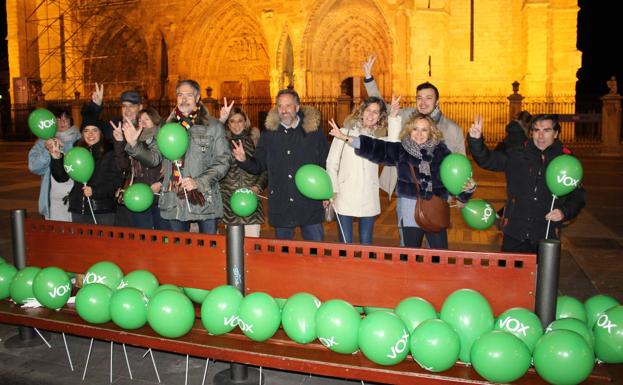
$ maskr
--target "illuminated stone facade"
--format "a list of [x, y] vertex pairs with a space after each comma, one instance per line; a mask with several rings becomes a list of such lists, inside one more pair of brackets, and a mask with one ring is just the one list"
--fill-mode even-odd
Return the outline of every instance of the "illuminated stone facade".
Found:
[[89, 95], [93, 82], [105, 82], [108, 96], [127, 88], [140, 87], [150, 98], [171, 97], [176, 79], [193, 77], [204, 87], [213, 87], [213, 96], [266, 97], [291, 83], [304, 97], [334, 97], [340, 95], [340, 85], [346, 78], [362, 76], [361, 63], [372, 52], [379, 56], [373, 71], [384, 94], [414, 95], [415, 85], [430, 80], [447, 96], [490, 96], [509, 95], [512, 81], [520, 81], [523, 96], [552, 98], [575, 95], [576, 72], [580, 65], [580, 52], [576, 50], [577, 0], [319, 0], [315, 1], [221, 0], [217, 1], [143, 0], [7, 0], [11, 78], [40, 78], [46, 99], [74, 98], [74, 91]]

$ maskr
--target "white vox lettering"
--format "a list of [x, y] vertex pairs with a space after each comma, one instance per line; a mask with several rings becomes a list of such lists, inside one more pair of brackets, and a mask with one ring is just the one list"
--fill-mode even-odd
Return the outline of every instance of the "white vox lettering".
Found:
[[598, 319], [597, 321], [597, 325], [602, 328], [607, 329], [608, 329], [608, 334], [612, 334], [612, 328], [616, 328], [618, 326], [615, 324], [611, 322], [606, 314], [602, 314]]
[[238, 319], [238, 325], [243, 332], [245, 332], [254, 333], [252, 329], [254, 325], [252, 324], [246, 324], [242, 319]]
[[335, 337], [333, 336], [328, 339], [321, 337], [319, 337], [319, 342], [320, 340], [321, 344], [328, 348], [329, 348], [335, 345], [339, 345], [339, 343], [335, 341]]
[[126, 287], [127, 285], [128, 287], [128, 283], [122, 279], [119, 284], [117, 289], [121, 289]]
[[235, 315], [233, 315], [228, 318], [224, 318], [224, 324], [225, 326], [229, 325], [231, 327], [235, 327], [237, 326], [239, 321], [239, 317]]
[[61, 297], [68, 293], [70, 290], [70, 284], [68, 284], [64, 285], [58, 286], [53, 289], [53, 291], [47, 293], [53, 298], [60, 297]]
[[314, 299], [314, 303], [317, 308], [319, 308], [321, 305], [321, 301], [317, 299]]
[[98, 283], [105, 284], [106, 276], [100, 276], [92, 272], [88, 272], [90, 273], [87, 273], [83, 280], [83, 284], [87, 284]]
[[51, 127], [55, 122], [56, 121], [49, 119], [51, 120], [43, 120], [39, 121], [38, 127], [39, 129], [43, 129]]
[[579, 181], [580, 180], [571, 177], [567, 175], [558, 175], [557, 178], [557, 183], [561, 183], [565, 186], [568, 186], [566, 187], [572, 186], [576, 187]]
[[507, 316], [504, 320], [499, 320], [499, 326], [512, 332], [520, 333], [525, 336], [527, 336], [527, 331], [531, 328], [527, 325], [522, 324], [519, 320]]
[[386, 357], [392, 358], [396, 358], [398, 353], [399, 354], [403, 352], [404, 352], [407, 347], [408, 337], [409, 339], [409, 333], [404, 329], [403, 328], [403, 333], [401, 338], [397, 341], [393, 347], [391, 347], [391, 353], [386, 355], [388, 356]]
[[481, 220], [485, 222], [489, 220], [488, 219], [493, 213], [491, 206], [487, 205], [486, 206], [482, 216]]

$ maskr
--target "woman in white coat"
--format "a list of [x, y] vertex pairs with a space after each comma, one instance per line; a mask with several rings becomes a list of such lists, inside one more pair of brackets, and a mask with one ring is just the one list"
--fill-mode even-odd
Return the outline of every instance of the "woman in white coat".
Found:
[[[338, 228], [338, 235], [341, 242], [353, 243], [353, 223], [355, 218], [359, 218], [359, 243], [364, 244], [372, 244], [372, 237], [375, 218], [380, 212], [378, 165], [355, 154], [354, 149], [341, 140], [333, 140], [326, 162], [327, 172], [331, 179], [334, 193], [332, 202], [339, 220]], [[346, 136], [355, 136], [364, 135], [376, 138], [380, 138], [386, 135], [388, 124], [388, 112], [385, 102], [377, 97], [368, 97], [345, 119], [344, 126], [341, 130]], [[392, 126], [386, 139], [397, 141], [400, 133], [400, 124]], [[399, 98], [392, 98], [392, 109], [399, 110]], [[334, 121], [329, 120], [331, 127], [339, 129]]]

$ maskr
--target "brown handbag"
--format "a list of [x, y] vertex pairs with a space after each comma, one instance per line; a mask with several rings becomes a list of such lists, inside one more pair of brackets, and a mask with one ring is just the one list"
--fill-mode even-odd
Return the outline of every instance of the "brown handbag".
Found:
[[413, 166], [409, 164], [410, 171], [416, 186], [417, 194], [416, 206], [414, 214], [415, 220], [418, 226], [423, 230], [427, 232], [439, 232], [450, 227], [450, 215], [449, 206], [447, 201], [433, 194], [430, 200], [427, 200], [420, 198], [420, 190]]

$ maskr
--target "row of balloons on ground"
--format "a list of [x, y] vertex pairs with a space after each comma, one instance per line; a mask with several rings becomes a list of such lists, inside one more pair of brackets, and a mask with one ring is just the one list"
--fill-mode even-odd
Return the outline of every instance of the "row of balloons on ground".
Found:
[[[288, 337], [303, 345], [317, 339], [330, 350], [349, 355], [359, 350], [370, 360], [381, 365], [394, 365], [404, 360], [409, 353], [422, 368], [434, 372], [441, 372], [453, 366], [457, 360], [471, 364], [478, 373], [489, 381], [503, 383], [517, 380], [533, 365], [540, 376], [550, 383], [558, 385], [577, 384], [586, 379], [593, 369], [595, 358], [605, 363], [623, 363], [623, 306], [610, 296], [596, 295], [583, 303], [569, 296], [558, 297], [555, 321], [543, 330], [539, 318], [532, 312], [523, 308], [508, 309], [495, 319], [488, 301], [478, 292], [470, 289], [457, 290], [446, 298], [439, 313], [424, 298], [412, 297], [402, 300], [395, 309], [367, 308], [360, 310], [343, 300], [333, 299], [323, 303], [311, 293], [298, 293], [287, 299], [275, 299], [266, 293], [256, 292], [244, 297], [234, 286], [222, 285], [210, 291], [159, 284], [155, 276], [146, 270], [136, 270], [125, 276], [116, 264], [105, 261], [94, 264], [84, 275], [83, 284], [75, 298], [76, 312], [87, 322], [98, 324], [111, 321], [123, 329], [137, 329], [147, 324], [161, 336], [177, 339], [189, 332], [195, 323], [195, 310], [191, 300], [201, 305], [201, 321], [206, 330], [213, 335], [228, 333], [238, 327], [250, 339], [261, 342], [271, 338], [281, 326]], [[18, 304], [28, 303], [33, 296], [45, 307], [56, 309], [63, 307], [71, 296], [70, 275], [57, 267], [43, 268], [27, 267], [19, 271], [7, 263], [0, 265], [0, 300], [9, 297]]]
[[[546, 184], [554, 196], [559, 197], [569, 194], [580, 184], [583, 177], [583, 169], [580, 162], [572, 155], [561, 155], [550, 162], [546, 170]], [[306, 164], [299, 168], [295, 175], [295, 183], [301, 194], [311, 199], [328, 200], [333, 197], [332, 183], [326, 171], [318, 165]], [[463, 190], [464, 183], [473, 175], [471, 162], [463, 154], [451, 154], [443, 160], [440, 169], [440, 176], [443, 184], [452, 195], [459, 195]], [[186, 152], [189, 142], [188, 132], [178, 123], [168, 123], [159, 129], [156, 139], [159, 149], [165, 158], [174, 161], [182, 158]], [[87, 149], [75, 146], [64, 155], [64, 167], [70, 177], [77, 182], [86, 184], [91, 177], [94, 170], [94, 159]], [[490, 204], [483, 200], [471, 200], [460, 210], [465, 221], [472, 229], [481, 230], [489, 228], [496, 220], [495, 212]], [[124, 201], [128, 209], [135, 212], [142, 212], [151, 207], [154, 197], [149, 185], [137, 182], [124, 191]], [[37, 109], [30, 113], [28, 121], [31, 131], [40, 138], [47, 139], [54, 137], [56, 130], [56, 121], [54, 115], [46, 109]], [[256, 209], [258, 204], [257, 197], [251, 190], [245, 188], [235, 191], [230, 200], [232, 211], [237, 215], [243, 217], [251, 215]]]

